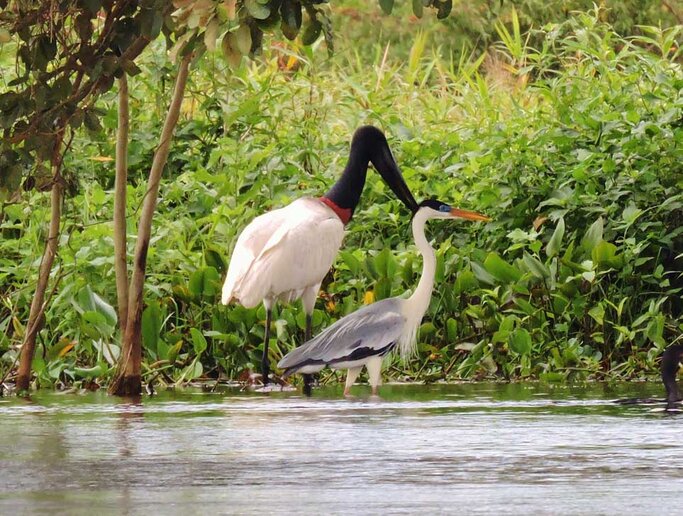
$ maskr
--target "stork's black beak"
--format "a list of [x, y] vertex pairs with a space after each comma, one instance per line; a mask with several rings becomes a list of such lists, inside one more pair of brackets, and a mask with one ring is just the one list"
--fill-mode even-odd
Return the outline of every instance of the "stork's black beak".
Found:
[[371, 158], [371, 162], [383, 179], [402, 203], [414, 214], [418, 208], [418, 204], [410, 191], [394, 158], [388, 146], [384, 145], [379, 152]]

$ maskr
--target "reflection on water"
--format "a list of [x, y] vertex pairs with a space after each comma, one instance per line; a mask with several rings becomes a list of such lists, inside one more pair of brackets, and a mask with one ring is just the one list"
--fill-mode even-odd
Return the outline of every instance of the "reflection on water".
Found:
[[680, 513], [683, 502], [683, 442], [680, 437], [683, 416], [664, 414], [659, 406], [613, 404], [615, 397], [661, 397], [659, 384], [599, 385], [577, 387], [519, 384], [468, 384], [460, 385], [386, 385], [380, 401], [339, 399], [340, 388], [319, 389], [311, 400], [294, 393], [248, 394], [232, 391], [220, 393], [172, 392], [140, 401], [111, 399], [102, 394], [68, 395], [40, 393], [31, 400], [0, 399], [0, 513], [46, 512], [77, 513], [225, 513], [393, 513], [438, 512], [518, 514], [527, 513]]

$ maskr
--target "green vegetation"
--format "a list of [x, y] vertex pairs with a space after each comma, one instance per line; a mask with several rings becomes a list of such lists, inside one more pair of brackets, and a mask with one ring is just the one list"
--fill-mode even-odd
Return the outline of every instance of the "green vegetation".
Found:
[[[480, 40], [462, 32], [456, 42], [447, 42], [443, 31], [457, 29], [457, 19], [420, 33], [407, 23], [392, 33], [393, 44], [371, 32], [378, 20], [340, 16], [336, 56], [293, 43], [268, 44], [261, 59], [233, 70], [216, 54], [205, 55], [190, 76], [176, 136], [164, 173], [148, 258], [143, 323], [143, 380], [178, 384], [200, 378], [239, 378], [259, 361], [265, 312], [218, 305], [220, 285], [233, 244], [242, 227], [256, 215], [302, 195], [320, 195], [344, 167], [350, 136], [357, 126], [368, 122], [383, 127], [416, 199], [432, 196], [490, 215], [495, 221], [477, 226], [433, 223], [429, 228], [438, 248], [437, 290], [420, 332], [418, 357], [406, 364], [396, 361], [389, 370], [391, 377], [424, 380], [467, 378], [629, 378], [653, 371], [662, 349], [682, 332], [683, 268], [683, 78], [680, 28], [633, 27], [620, 18], [612, 21], [629, 36], [615, 34], [604, 13], [576, 13], [560, 23], [530, 26], [532, 1], [486, 25], [492, 46], [484, 52]], [[66, 155], [63, 174], [67, 188], [62, 228], [45, 319], [33, 365], [39, 386], [104, 383], [112, 377], [119, 352], [112, 232], [117, 97], [109, 92], [98, 100], [103, 130], [94, 134], [77, 132]], [[412, 246], [408, 216], [372, 173], [341, 253], [322, 290], [313, 319], [314, 332], [367, 301], [399, 294], [415, 286], [421, 265]], [[46, 172], [37, 167], [24, 182], [24, 189], [3, 201], [0, 219], [0, 376], [15, 364], [34, 290], [50, 212]], [[142, 72], [129, 79], [132, 124], [129, 151], [129, 256], [135, 244], [133, 215], [145, 197], [146, 178], [170, 98], [174, 73], [165, 56], [163, 42], [157, 40], [136, 62]], [[274, 319], [273, 362], [302, 339], [303, 312], [296, 306], [281, 308]], [[672, 24], [673, 11], [662, 9], [663, 25]], [[360, 42], [342, 39], [346, 27]], [[644, 17], [660, 2], [640, 11]]]

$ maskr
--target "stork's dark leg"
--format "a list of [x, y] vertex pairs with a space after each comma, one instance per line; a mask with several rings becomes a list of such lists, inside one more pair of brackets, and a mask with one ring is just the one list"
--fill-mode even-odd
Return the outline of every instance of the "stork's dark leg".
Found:
[[269, 384], [269, 360], [268, 358], [269, 348], [270, 330], [272, 314], [272, 310], [269, 305], [266, 309], [265, 338], [264, 337], [263, 353], [261, 363], [261, 368], [263, 386]]
[[[303, 377], [304, 386], [303, 387], [303, 393], [307, 396], [311, 396], [312, 390], [313, 376], [310, 374], [304, 374]], [[305, 343], [311, 339], [312, 335], [312, 318], [311, 314], [306, 313]]]

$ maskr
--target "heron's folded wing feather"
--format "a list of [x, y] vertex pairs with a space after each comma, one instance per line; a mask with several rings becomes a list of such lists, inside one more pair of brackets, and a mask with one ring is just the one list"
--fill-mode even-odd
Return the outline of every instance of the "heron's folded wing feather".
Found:
[[390, 298], [362, 308], [344, 317], [305, 344], [289, 353], [279, 362], [278, 367], [285, 369], [296, 368], [306, 363], [328, 364], [342, 361], [347, 358], [352, 356], [355, 351], [361, 348], [366, 349], [369, 355], [381, 353], [389, 345], [398, 339], [404, 327], [406, 320], [400, 310], [400, 299]]

